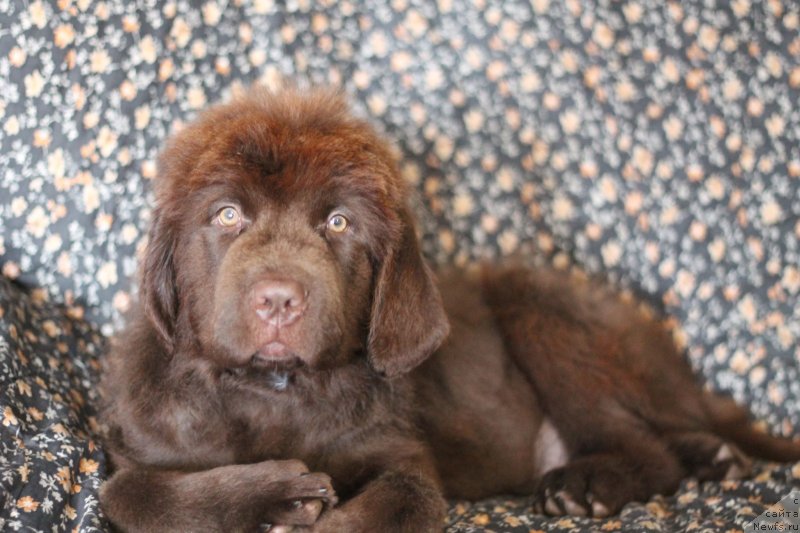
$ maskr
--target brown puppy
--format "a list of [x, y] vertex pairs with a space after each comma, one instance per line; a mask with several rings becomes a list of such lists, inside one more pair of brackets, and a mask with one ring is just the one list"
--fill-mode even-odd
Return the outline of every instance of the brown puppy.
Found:
[[422, 260], [405, 200], [406, 192], [388, 147], [366, 124], [351, 117], [341, 97], [326, 91], [269, 93], [255, 88], [250, 94], [211, 109], [173, 138], [161, 157], [150, 240], [142, 270], [141, 302], [125, 332], [114, 341], [104, 382], [109, 453], [116, 470], [101, 492], [103, 508], [118, 528], [137, 531], [252, 531], [266, 524], [318, 531], [433, 531], [441, 529], [445, 510], [443, 495], [478, 499], [496, 493], [536, 494], [537, 508], [548, 513], [602, 516], [617, 512], [625, 502], [673, 491], [687, 474], [710, 480], [747, 473], [745, 452], [780, 460], [800, 459], [800, 446], [750, 431], [744, 412], [726, 400], [702, 393], [665, 332], [600, 287], [580, 286], [556, 274], [509, 267], [487, 270], [480, 281], [454, 272], [443, 273], [439, 288]]

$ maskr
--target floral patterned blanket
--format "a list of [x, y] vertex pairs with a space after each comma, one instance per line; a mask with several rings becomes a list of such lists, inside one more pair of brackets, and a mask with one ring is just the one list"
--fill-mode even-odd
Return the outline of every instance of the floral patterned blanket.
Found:
[[[416, 191], [413, 206], [420, 220], [425, 251], [432, 262], [465, 264], [479, 258], [524, 253], [541, 262], [603, 275], [662, 310], [700, 381], [735, 395], [769, 431], [787, 436], [800, 434], [800, 65], [800, 4], [783, 0], [669, 0], [505, 0], [394, 0], [385, 3], [252, 0], [0, 0], [0, 508], [1, 531], [105, 530], [96, 494], [105, 473], [104, 455], [96, 440], [96, 380], [105, 340], [113, 333], [135, 292], [132, 280], [145, 239], [155, 158], [167, 135], [199, 110], [256, 80], [274, 86], [283, 78], [342, 86], [356, 109], [396, 142], [403, 174]], [[800, 484], [800, 466], [763, 464], [749, 481], [701, 484], [688, 479], [676, 495], [628, 505], [620, 516], [607, 520], [549, 519], [531, 514], [525, 498], [453, 503], [447, 525], [450, 531], [633, 531], [738, 530]]]

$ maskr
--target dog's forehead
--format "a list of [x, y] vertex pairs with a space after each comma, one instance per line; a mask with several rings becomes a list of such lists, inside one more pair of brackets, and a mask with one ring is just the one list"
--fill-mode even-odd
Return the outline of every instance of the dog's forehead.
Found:
[[[351, 120], [348, 115], [328, 117], [323, 122], [313, 117], [303, 120], [297, 117], [292, 121], [280, 120], [258, 109], [251, 109], [216, 124], [215, 135], [206, 135], [204, 145], [198, 147], [194, 168], [186, 177], [190, 188], [201, 188], [221, 181], [232, 182], [249, 190], [260, 189], [271, 195], [334, 191], [344, 189], [384, 198], [392, 198], [398, 195], [393, 157], [384, 142], [362, 123]], [[207, 124], [201, 122], [196, 128], [207, 128]]]
[[387, 198], [390, 194], [388, 189], [390, 176], [385, 162], [343, 135], [322, 135], [314, 132], [282, 137], [279, 144], [238, 135], [230, 159], [228, 176], [244, 189], [255, 191], [283, 202], [290, 202], [299, 198], [339, 197], [348, 195]]
[[387, 172], [387, 162], [381, 158], [367, 138], [344, 129], [337, 131], [316, 131], [309, 129], [289, 129], [281, 126], [275, 127], [268, 123], [249, 123], [247, 127], [232, 133], [225, 148], [231, 158], [231, 164], [267, 175], [290, 175], [293, 180], [312, 181], [305, 186], [317, 185], [314, 180], [324, 180], [332, 176], [367, 172], [378, 181], [383, 181]]

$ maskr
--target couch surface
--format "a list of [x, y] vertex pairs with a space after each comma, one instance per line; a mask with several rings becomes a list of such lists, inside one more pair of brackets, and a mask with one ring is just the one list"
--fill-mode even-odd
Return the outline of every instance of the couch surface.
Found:
[[[765, 430], [788, 436], [800, 434], [800, 305], [800, 6], [793, 2], [714, 1], [399, 0], [387, 2], [277, 0], [187, 1], [0, 0], [0, 479], [1, 531], [105, 530], [96, 494], [105, 474], [105, 459], [96, 438], [97, 380], [104, 344], [131, 303], [137, 258], [144, 249], [156, 156], [168, 134], [205, 107], [256, 80], [275, 86], [283, 77], [342, 86], [356, 109], [396, 142], [404, 177], [412, 184], [425, 252], [432, 262], [465, 264], [477, 259], [522, 253], [536, 261], [602, 275], [661, 310], [701, 382], [748, 405]], [[800, 484], [800, 465], [759, 464], [753, 480], [702, 484], [686, 479], [677, 495], [628, 505], [620, 516], [605, 520], [535, 517], [526, 498], [502, 498], [476, 503], [452, 502], [448, 531], [736, 531]]]

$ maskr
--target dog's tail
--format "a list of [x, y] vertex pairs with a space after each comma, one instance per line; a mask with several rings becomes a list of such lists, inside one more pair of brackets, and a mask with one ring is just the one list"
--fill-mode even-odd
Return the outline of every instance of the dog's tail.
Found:
[[782, 462], [793, 462], [800, 461], [800, 442], [773, 436], [758, 430], [752, 426], [748, 412], [743, 408], [737, 405], [731, 398], [708, 393], [704, 395], [704, 404], [711, 423], [711, 429], [717, 435], [734, 443], [743, 451], [753, 457]]

